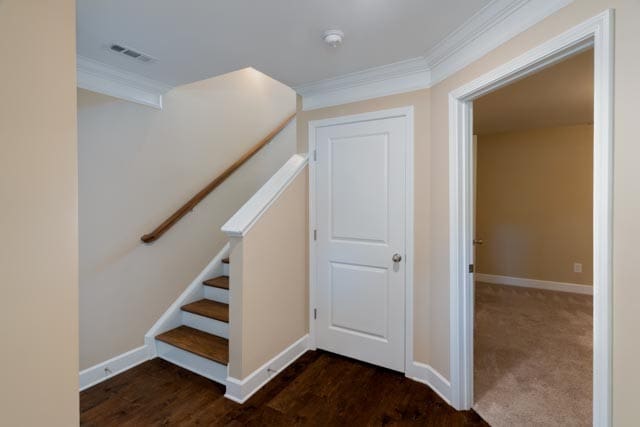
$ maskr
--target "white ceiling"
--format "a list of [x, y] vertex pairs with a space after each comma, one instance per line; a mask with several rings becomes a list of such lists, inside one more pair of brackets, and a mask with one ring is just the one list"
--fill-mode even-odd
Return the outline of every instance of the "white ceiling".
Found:
[[593, 50], [589, 49], [532, 75], [486, 95], [474, 101], [474, 132], [479, 135], [548, 127], [593, 123], [594, 87], [594, 62]]
[[[290, 86], [295, 86], [424, 55], [440, 41], [490, 2], [486, 0], [237, 0], [230, 1], [211, 0], [77, 0], [77, 50], [79, 55], [174, 86], [207, 78], [251, 66]], [[119, 43], [139, 50], [158, 59], [155, 63], [142, 63], [111, 52], [107, 48], [110, 43]], [[330, 28], [338, 28], [345, 32], [345, 43], [336, 50], [325, 45], [321, 39], [323, 31]]]

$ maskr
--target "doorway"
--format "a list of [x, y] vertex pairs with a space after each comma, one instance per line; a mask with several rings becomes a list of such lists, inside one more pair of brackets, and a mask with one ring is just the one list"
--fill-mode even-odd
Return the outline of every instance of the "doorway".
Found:
[[401, 372], [405, 371], [407, 355], [412, 353], [407, 320], [412, 318], [410, 260], [412, 256], [412, 154], [413, 138], [412, 107], [408, 107], [314, 122], [310, 122], [310, 149], [314, 153], [310, 168], [310, 218], [312, 229], [310, 295], [312, 311], [311, 331], [316, 347]]
[[493, 426], [527, 425], [590, 425], [592, 416], [593, 291], [593, 49], [588, 49], [473, 101], [473, 132], [477, 136], [475, 185], [474, 328], [474, 409]]
[[613, 64], [612, 33], [612, 11], [606, 11], [458, 89], [450, 93], [450, 256], [451, 312], [450, 324], [451, 338], [451, 386], [452, 404], [458, 409], [470, 409], [474, 403], [473, 388], [473, 303], [474, 299], [473, 268], [474, 261], [473, 252], [473, 157], [472, 153], [473, 101], [484, 95], [559, 62], [577, 53], [594, 48], [594, 60], [593, 239], [593, 423], [597, 427], [611, 425], [611, 197], [612, 167], [611, 158], [613, 141], [612, 132], [612, 74]]

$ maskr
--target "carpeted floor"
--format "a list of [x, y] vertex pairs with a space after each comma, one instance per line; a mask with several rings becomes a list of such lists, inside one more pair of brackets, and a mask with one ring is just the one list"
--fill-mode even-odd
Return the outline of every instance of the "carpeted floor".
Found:
[[589, 426], [592, 420], [592, 296], [481, 283], [476, 283], [474, 354], [475, 409], [491, 426]]

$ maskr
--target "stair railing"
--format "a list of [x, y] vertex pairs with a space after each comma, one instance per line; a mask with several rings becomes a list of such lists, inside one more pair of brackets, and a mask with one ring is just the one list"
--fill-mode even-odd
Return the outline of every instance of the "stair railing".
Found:
[[183, 205], [150, 233], [146, 234], [141, 237], [142, 242], [147, 243], [153, 242], [159, 238], [189, 212], [209, 194], [220, 185], [235, 171], [239, 168], [265, 146], [295, 118], [295, 113], [288, 117], [258, 143], [253, 146], [231, 165], [220, 174], [212, 181]]

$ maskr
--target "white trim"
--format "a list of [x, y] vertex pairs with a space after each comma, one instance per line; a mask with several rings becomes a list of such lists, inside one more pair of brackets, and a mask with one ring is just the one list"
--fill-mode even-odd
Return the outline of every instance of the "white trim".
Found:
[[414, 152], [415, 148], [414, 129], [414, 108], [412, 106], [407, 108], [406, 114], [407, 120], [407, 133], [408, 143], [405, 149], [405, 250], [405, 372], [407, 371], [407, 367], [415, 364], [414, 359], [414, 269], [415, 264], [414, 259], [414, 199], [415, 195], [414, 184], [415, 179], [414, 170], [414, 165], [415, 159]]
[[[397, 117], [406, 117], [407, 133], [407, 140], [405, 166], [405, 260], [405, 372], [413, 363], [413, 317], [414, 257], [414, 149], [415, 145], [414, 134], [414, 106], [403, 107], [312, 121], [308, 123], [308, 133], [309, 153], [314, 153], [316, 149], [316, 130], [320, 127]], [[316, 247], [314, 239], [314, 231], [316, 227], [316, 161], [309, 161], [309, 309], [309, 349], [316, 349], [316, 335], [314, 313], [316, 306], [316, 274], [317, 270], [316, 261]]]
[[294, 87], [295, 91], [302, 96], [303, 104], [303, 110], [307, 110], [336, 105], [422, 89], [430, 87], [431, 78], [429, 67], [424, 58], [419, 57], [344, 75]]
[[426, 58], [431, 70], [431, 86], [435, 85], [488, 53], [509, 40], [572, 2], [574, 0], [494, 0], [463, 24], [427, 53]]
[[[215, 301], [226, 304], [229, 304], [229, 290], [221, 288], [209, 286], [204, 286], [204, 299], [207, 299]], [[224, 268], [228, 264], [223, 264], [223, 275], [228, 277], [228, 272], [226, 273], [224, 272]]]
[[390, 64], [383, 65], [336, 77], [295, 86], [294, 90], [302, 96], [303, 111], [413, 91], [431, 87], [540, 21], [574, 0], [493, 0], [454, 31], [447, 36], [422, 56]]
[[242, 380], [237, 379], [229, 376], [226, 381], [227, 386], [226, 390], [225, 397], [231, 400], [241, 404], [245, 402], [255, 393], [274, 377], [309, 350], [308, 343], [309, 336], [305, 335]]
[[181, 315], [182, 321], [182, 325], [190, 327], [212, 335], [224, 338], [228, 340], [229, 338], [229, 323], [208, 317], [186, 311], [182, 311]]
[[228, 370], [226, 365], [219, 363], [161, 341], [157, 341], [157, 349], [158, 357], [190, 371], [226, 386], [226, 381]]
[[450, 94], [449, 103], [449, 203], [450, 225], [450, 331], [451, 338], [450, 347], [450, 360], [451, 403], [457, 410], [469, 409], [472, 403], [473, 381], [472, 357], [473, 353], [473, 320], [471, 316], [474, 298], [474, 286], [465, 286], [467, 277], [472, 278], [471, 274], [463, 274], [460, 269], [466, 266], [467, 260], [471, 260], [474, 252], [465, 240], [467, 236], [473, 235], [473, 212], [463, 210], [461, 206], [469, 206], [472, 197], [471, 168], [469, 147], [465, 150], [461, 149], [459, 141], [462, 137], [468, 146], [469, 141], [466, 135], [472, 133], [470, 122], [472, 118], [472, 103], [466, 103], [463, 109], [460, 102], [452, 102]]
[[140, 76], [140, 75], [119, 69], [101, 62], [79, 55], [77, 55], [77, 87], [148, 106], [158, 109], [162, 109], [162, 95], [172, 88], [170, 85]]
[[[390, 118], [401, 117], [413, 117], [412, 111], [414, 107], [411, 105], [409, 106], [380, 110], [357, 114], [329, 118], [317, 120], [308, 121], [311, 136], [311, 131], [321, 127], [353, 123]], [[313, 140], [310, 139], [309, 144], [309, 150], [310, 152], [315, 149], [315, 133], [313, 133]]]
[[606, 427], [611, 426], [611, 340], [612, 224], [613, 76], [613, 10], [606, 11], [582, 23], [454, 91], [449, 94], [450, 188], [450, 269], [451, 398], [452, 404], [458, 409], [469, 409], [473, 402], [473, 277], [468, 272], [468, 265], [473, 263], [472, 239], [473, 235], [471, 190], [473, 178], [470, 170], [472, 131], [472, 101], [479, 96], [539, 70], [592, 45], [594, 49], [594, 216], [594, 317], [593, 426]]
[[426, 364], [415, 361], [408, 366], [405, 376], [413, 380], [425, 384], [438, 394], [446, 403], [451, 404], [450, 398], [451, 386], [448, 380], [432, 367]]
[[84, 390], [136, 366], [150, 359], [150, 353], [147, 345], [142, 346], [126, 352], [84, 370], [79, 373], [79, 381], [80, 391]]
[[593, 295], [593, 286], [580, 284], [560, 282], [506, 276], [475, 273], [475, 282], [481, 282], [519, 287], [547, 290], [580, 294]]
[[308, 163], [308, 155], [295, 154], [222, 226], [221, 230], [230, 237], [243, 237], [259, 219], [288, 187]]
[[228, 256], [230, 246], [228, 242], [223, 248], [209, 263], [170, 306], [149, 330], [145, 335], [145, 343], [149, 348], [150, 353], [154, 356], [158, 355], [157, 350], [155, 337], [162, 333], [182, 325], [182, 312], [181, 307], [186, 304], [196, 301], [204, 297], [204, 289], [203, 281], [223, 274], [222, 259]]
[[308, 151], [310, 154], [308, 178], [308, 216], [309, 224], [308, 228], [309, 256], [309, 290], [308, 294], [309, 302], [309, 347], [312, 351], [317, 349], [316, 338], [315, 317], [314, 313], [317, 306], [315, 293], [317, 272], [316, 261], [316, 227], [317, 223], [316, 202], [316, 140], [315, 136], [318, 123], [311, 121], [308, 124]]

